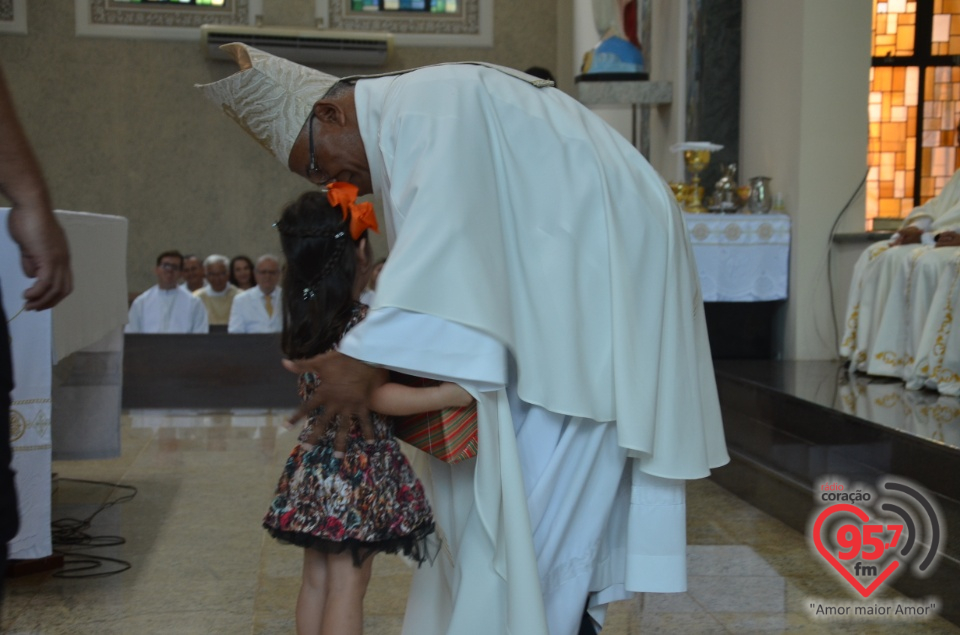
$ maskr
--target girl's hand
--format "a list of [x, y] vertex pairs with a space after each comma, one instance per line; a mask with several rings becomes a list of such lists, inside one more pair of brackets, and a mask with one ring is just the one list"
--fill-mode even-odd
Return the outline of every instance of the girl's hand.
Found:
[[440, 400], [449, 407], [462, 407], [469, 406], [474, 400], [472, 395], [455, 383], [447, 382], [442, 382], [436, 387], [441, 394]]

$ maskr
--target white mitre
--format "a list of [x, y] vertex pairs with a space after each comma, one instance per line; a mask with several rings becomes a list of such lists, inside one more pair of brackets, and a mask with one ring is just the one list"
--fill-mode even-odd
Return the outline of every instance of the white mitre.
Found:
[[287, 167], [290, 152], [313, 106], [338, 81], [336, 77], [292, 62], [241, 43], [229, 43], [220, 48], [231, 55], [240, 67], [240, 71], [217, 82], [196, 86], [206, 97], [219, 106], [249, 134]]

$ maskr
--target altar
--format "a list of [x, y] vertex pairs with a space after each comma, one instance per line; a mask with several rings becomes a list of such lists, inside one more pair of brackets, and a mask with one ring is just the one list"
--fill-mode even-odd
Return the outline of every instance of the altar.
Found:
[[773, 358], [778, 352], [778, 315], [788, 295], [791, 218], [784, 214], [694, 214], [684, 213], [684, 217], [697, 265], [712, 351], [714, 358]]
[[[122, 378], [123, 327], [127, 320], [126, 278], [127, 219], [120, 217], [58, 210], [55, 215], [65, 231], [70, 248], [74, 291], [51, 311], [24, 312], [22, 293], [34, 283], [22, 273], [19, 249], [6, 231], [0, 233], [0, 281], [11, 340], [15, 386], [11, 396], [11, 440], [21, 520], [21, 530], [9, 545], [9, 558], [25, 560], [51, 556], [50, 517], [52, 459], [103, 458], [120, 455], [119, 425]], [[0, 208], [0, 220], [5, 228], [9, 208]]]

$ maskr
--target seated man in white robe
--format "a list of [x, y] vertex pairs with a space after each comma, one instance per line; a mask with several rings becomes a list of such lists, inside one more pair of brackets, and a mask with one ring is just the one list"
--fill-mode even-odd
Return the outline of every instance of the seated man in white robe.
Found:
[[182, 280], [180, 286], [189, 292], [194, 293], [206, 286], [205, 271], [201, 260], [197, 255], [190, 254], [184, 256], [184, 262], [181, 274]]
[[866, 371], [869, 375], [894, 377], [910, 382], [916, 360], [921, 355], [920, 344], [938, 286], [958, 253], [954, 247], [960, 245], [960, 235], [954, 230], [960, 217], [960, 204], [945, 213], [931, 225], [927, 235], [933, 235], [934, 245], [923, 244], [909, 252], [889, 278], [889, 290], [882, 308], [873, 312], [878, 319], [867, 358]]
[[429, 490], [443, 547], [435, 562], [416, 571], [402, 631], [409, 635], [573, 635], [602, 621], [606, 604], [640, 591], [674, 592], [686, 589], [684, 479], [701, 478], [727, 459], [695, 264], [682, 216], [668, 187], [629, 141], [551, 83], [508, 69], [479, 64], [453, 64], [343, 81], [236, 43], [226, 47], [242, 67], [240, 73], [200, 88], [289, 169], [316, 184], [345, 180], [381, 198], [391, 250], [367, 318], [345, 337], [338, 352], [289, 364], [292, 370], [313, 370], [322, 380], [309, 409], [324, 405], [326, 418], [342, 413], [339, 435], [347, 434], [348, 414], [363, 422], [376, 365], [462, 384], [477, 398], [478, 455], [454, 466], [422, 455], [418, 471]]
[[[927, 285], [910, 287], [910, 283], [917, 271], [929, 278], [929, 271], [938, 272], [951, 251], [933, 250], [937, 235], [956, 228], [960, 222], [960, 171], [957, 171], [937, 196], [912, 210], [904, 221], [902, 227], [890, 240], [873, 245], [864, 251], [856, 263], [851, 281], [845, 319], [845, 331], [841, 341], [840, 356], [849, 360], [853, 369], [874, 374], [901, 377], [915, 351], [919, 334], [907, 336], [906, 332], [919, 331], [918, 319], [908, 307], [911, 302], [910, 292], [914, 293], [913, 303], [918, 314], [925, 316], [931, 297]], [[880, 339], [881, 324], [887, 315], [891, 315]], [[942, 244], [948, 244], [949, 235], [945, 235]], [[906, 325], [912, 319], [913, 329]]]
[[915, 357], [904, 376], [907, 388], [913, 390], [925, 388], [935, 390], [943, 394], [954, 396], [960, 395], [960, 328], [956, 327], [955, 309], [960, 305], [960, 249], [943, 249], [938, 251], [953, 255], [940, 269], [926, 318], [921, 329]]
[[208, 333], [207, 313], [202, 303], [188, 291], [177, 284], [182, 269], [183, 257], [178, 251], [172, 250], [161, 253], [157, 258], [155, 272], [158, 283], [133, 300], [130, 310], [125, 333]]
[[258, 257], [254, 270], [255, 286], [236, 295], [231, 308], [227, 329], [229, 333], [241, 334], [264, 333], [277, 333], [282, 330], [281, 291], [279, 284], [281, 269], [279, 259], [275, 256], [268, 254]]

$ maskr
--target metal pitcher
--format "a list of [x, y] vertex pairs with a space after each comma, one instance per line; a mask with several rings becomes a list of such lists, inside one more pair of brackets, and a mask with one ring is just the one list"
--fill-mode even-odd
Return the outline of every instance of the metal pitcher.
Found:
[[770, 177], [762, 176], [757, 176], [750, 179], [751, 189], [747, 205], [751, 212], [755, 214], [766, 214], [771, 210], [772, 204], [772, 197], [770, 193]]

